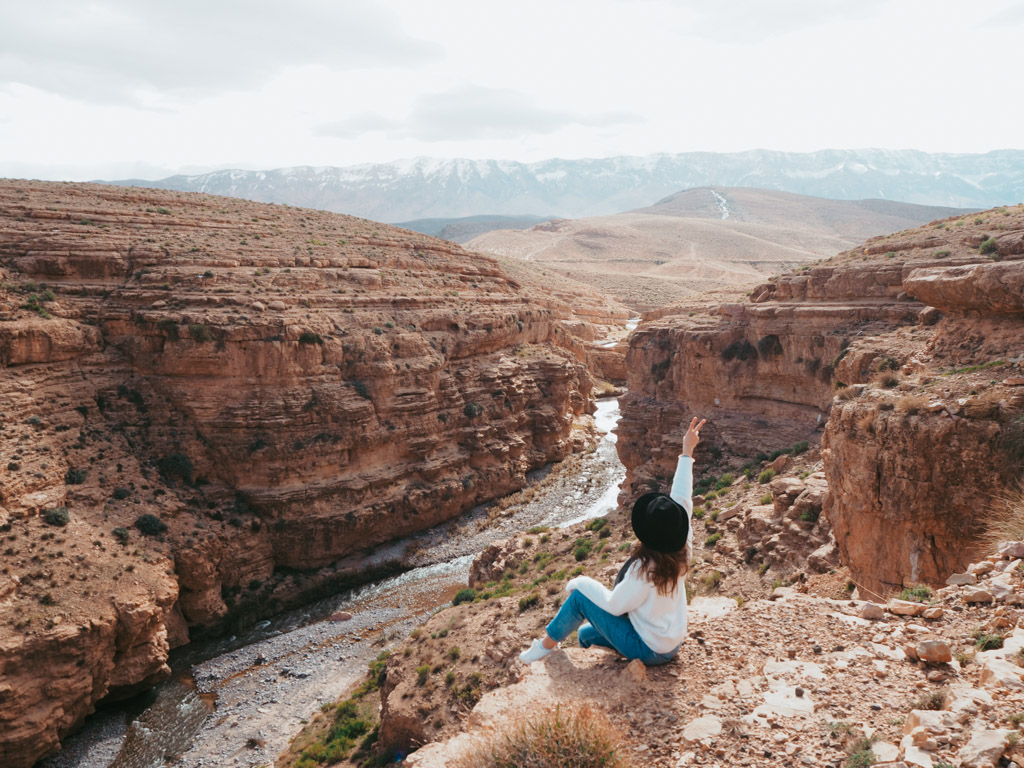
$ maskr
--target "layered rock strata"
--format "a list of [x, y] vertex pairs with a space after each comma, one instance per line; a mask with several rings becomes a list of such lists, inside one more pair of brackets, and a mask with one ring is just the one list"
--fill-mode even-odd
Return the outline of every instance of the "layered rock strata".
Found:
[[899, 375], [842, 391], [834, 406], [823, 441], [825, 468], [834, 501], [829, 511], [842, 554], [859, 585], [876, 594], [917, 582], [939, 584], [978, 554], [979, 537], [986, 531], [1003, 494], [1016, 488], [1024, 474], [1024, 377], [1020, 368], [1024, 355], [1024, 313], [1016, 287], [1024, 280], [1024, 260], [962, 267], [915, 269], [903, 281], [907, 293], [941, 308], [945, 315], [926, 336], [905, 338], [896, 359], [904, 362]]
[[709, 418], [700, 465], [713, 467], [715, 457], [747, 457], [815, 439], [824, 428], [823, 460], [830, 491], [824, 504], [842, 559], [864, 591], [881, 594], [913, 581], [939, 583], [970, 560], [995, 497], [1018, 482], [1024, 468], [1021, 377], [1024, 330], [1020, 294], [1024, 264], [1020, 259], [1024, 207], [1016, 206], [939, 222], [914, 230], [874, 239], [819, 266], [785, 275], [754, 290], [748, 302], [683, 306], [641, 327], [632, 337], [627, 360], [629, 393], [623, 400], [618, 447], [628, 471], [625, 502], [652, 487], [668, 487], [685, 425], [693, 414]]
[[[7, 181], [0, 183], [0, 409], [2, 416], [0, 538], [7, 550], [1, 583], [4, 688], [0, 698], [0, 764], [30, 765], [105, 696], [149, 684], [165, 672], [167, 646], [187, 641], [189, 627], [216, 628], [245, 610], [251, 617], [308, 595], [318, 580], [311, 570], [335, 564], [324, 573], [358, 578], [362, 550], [450, 518], [473, 505], [523, 487], [527, 471], [569, 454], [571, 420], [589, 410], [590, 381], [580, 343], [488, 259], [435, 239], [351, 217], [205, 196], [100, 186]], [[45, 652], [69, 658], [68, 668], [31, 663]], [[126, 581], [136, 609], [120, 610]], [[118, 583], [97, 583], [103, 569], [114, 569]]]
[[666, 316], [642, 325], [632, 336], [626, 362], [628, 394], [623, 398], [618, 448], [627, 470], [627, 496], [638, 495], [649, 487], [667, 487], [674, 470], [685, 426], [692, 414], [707, 418], [702, 465], [714, 467], [716, 457], [751, 457], [818, 437], [828, 415], [836, 378], [835, 367], [855, 336], [876, 335], [898, 326], [916, 324], [923, 306], [901, 298], [901, 271], [864, 268], [817, 267], [761, 286], [747, 303], [725, 302], [686, 310], [686, 314]]

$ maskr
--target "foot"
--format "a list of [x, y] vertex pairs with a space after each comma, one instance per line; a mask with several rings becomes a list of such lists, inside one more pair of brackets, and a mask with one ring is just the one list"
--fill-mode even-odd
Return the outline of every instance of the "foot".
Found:
[[557, 644], [551, 648], [545, 647], [541, 639], [535, 639], [529, 648], [522, 652], [519, 657], [520, 661], [527, 664], [541, 660], [558, 648]]

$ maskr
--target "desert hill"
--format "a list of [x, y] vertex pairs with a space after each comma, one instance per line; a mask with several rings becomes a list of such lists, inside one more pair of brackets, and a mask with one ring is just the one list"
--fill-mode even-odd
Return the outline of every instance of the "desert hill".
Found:
[[526, 229], [551, 218], [534, 215], [507, 216], [491, 215], [477, 215], [457, 218], [432, 218], [396, 223], [397, 226], [461, 244], [465, 243], [478, 236], [497, 229]]
[[830, 199], [774, 190], [737, 187], [705, 187], [685, 190], [665, 198], [648, 207], [638, 209], [633, 213], [650, 213], [687, 218], [711, 218], [829, 232], [859, 242], [878, 235], [918, 226], [934, 220], [967, 213], [963, 209], [915, 204], [879, 199], [853, 200]]
[[522, 231], [494, 231], [468, 241], [465, 247], [494, 255], [542, 263], [598, 288], [636, 310], [647, 311], [694, 294], [731, 285], [746, 285], [850, 248], [866, 238], [918, 225], [950, 210], [923, 206], [835, 201], [764, 190], [705, 188], [683, 191], [648, 208], [614, 215], [572, 220], [553, 220]]

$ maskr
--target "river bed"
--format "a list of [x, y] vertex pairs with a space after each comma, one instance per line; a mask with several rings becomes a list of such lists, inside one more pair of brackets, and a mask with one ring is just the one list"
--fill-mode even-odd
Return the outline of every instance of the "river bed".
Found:
[[614, 429], [620, 416], [617, 399], [599, 400], [594, 422], [602, 435], [595, 449], [578, 456], [579, 468], [572, 473], [548, 467], [529, 474], [533, 497], [496, 514], [492, 505], [484, 505], [449, 523], [379, 549], [375, 556], [416, 566], [402, 574], [277, 615], [238, 635], [176, 650], [170, 660], [174, 674], [171, 680], [131, 702], [101, 709], [76, 736], [67, 739], [61, 752], [41, 763], [39, 768], [155, 768], [170, 764], [176, 768], [269, 766], [319, 707], [340, 697], [365, 675], [368, 662], [394, 645], [465, 586], [472, 558], [489, 544], [537, 525], [564, 526], [602, 515], [614, 509], [625, 472], [616, 454]]

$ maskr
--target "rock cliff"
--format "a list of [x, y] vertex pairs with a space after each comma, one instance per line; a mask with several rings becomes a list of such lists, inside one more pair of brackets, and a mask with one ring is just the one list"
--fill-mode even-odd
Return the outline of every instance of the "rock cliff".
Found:
[[669, 483], [685, 424], [692, 414], [707, 417], [704, 464], [752, 457], [824, 435], [822, 457], [830, 491], [824, 503], [843, 560], [865, 592], [882, 593], [910, 582], [939, 583], [978, 553], [973, 544], [984, 527], [992, 497], [1021, 477], [1022, 389], [1024, 310], [1022, 303], [1024, 207], [1017, 206], [936, 222], [921, 228], [873, 239], [826, 262], [785, 275], [755, 289], [745, 302], [686, 303], [644, 325], [632, 336], [627, 361], [629, 394], [624, 398], [618, 447], [628, 471], [624, 500]]
[[[217, 629], [233, 618], [267, 613], [360, 573], [362, 550], [426, 527], [524, 485], [527, 471], [569, 454], [571, 420], [591, 408], [584, 349], [548, 309], [526, 295], [493, 261], [442, 241], [352, 217], [199, 195], [90, 185], [2, 181], [0, 185], [0, 392], [1, 540], [6, 549], [1, 579], [0, 763], [29, 766], [104, 698], [137, 690], [165, 676], [167, 647], [187, 642], [189, 628]], [[36, 664], [45, 655], [66, 661]]]

